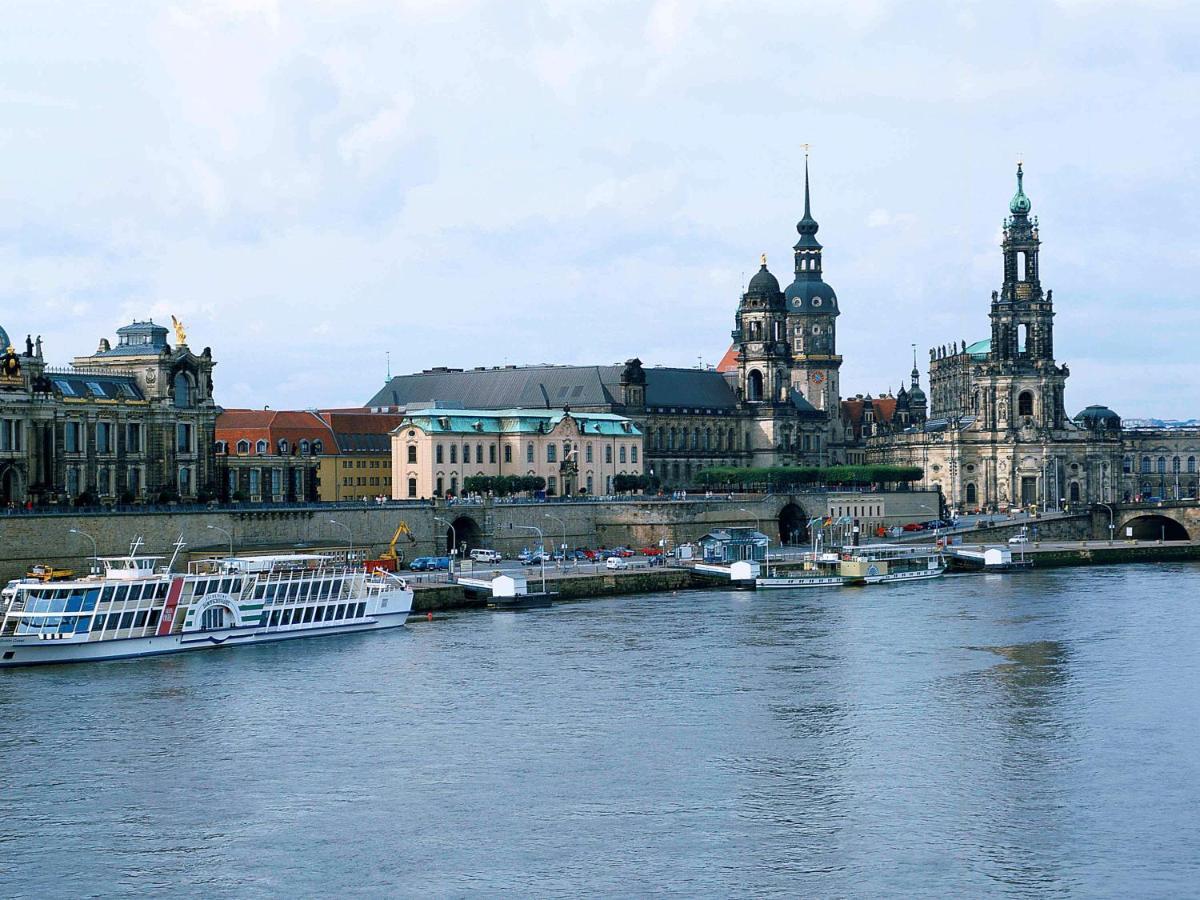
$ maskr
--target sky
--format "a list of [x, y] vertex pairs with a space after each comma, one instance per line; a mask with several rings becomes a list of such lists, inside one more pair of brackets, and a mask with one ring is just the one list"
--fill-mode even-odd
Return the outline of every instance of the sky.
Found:
[[710, 366], [728, 349], [738, 297], [763, 252], [785, 286], [803, 203], [803, 144], [810, 144], [813, 210], [825, 249], [825, 278], [839, 294], [843, 394], [893, 391], [907, 375], [916, 343], [926, 388], [929, 346], [988, 337], [988, 302], [1002, 275], [999, 241], [1019, 155], [1025, 160], [1025, 189], [1041, 222], [1043, 287], [1054, 289], [1056, 357], [1069, 365], [1068, 407], [1105, 403], [1126, 417], [1199, 417], [1200, 174], [1200, 4], [1181, 2], [780, 2], [549, 3], [395, 0], [60, 3], [5, 3], [0, 41], [0, 323], [17, 342], [41, 333], [49, 362], [65, 364], [132, 319], [183, 320], [193, 349], [213, 347], [217, 401], [226, 407], [361, 406], [393, 374], [440, 365], [464, 367], [525, 363], [612, 364], [637, 355], [647, 365]]

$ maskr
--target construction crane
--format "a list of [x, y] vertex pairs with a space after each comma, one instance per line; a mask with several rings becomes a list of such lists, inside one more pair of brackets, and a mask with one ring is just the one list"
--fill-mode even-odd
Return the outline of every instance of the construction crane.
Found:
[[404, 550], [397, 550], [397, 545], [402, 535], [407, 536], [409, 543], [416, 543], [416, 539], [406, 521], [400, 520], [387, 549], [381, 553], [379, 558], [375, 560], [369, 560], [365, 563], [368, 569], [383, 569], [389, 571], [397, 571], [404, 560]]

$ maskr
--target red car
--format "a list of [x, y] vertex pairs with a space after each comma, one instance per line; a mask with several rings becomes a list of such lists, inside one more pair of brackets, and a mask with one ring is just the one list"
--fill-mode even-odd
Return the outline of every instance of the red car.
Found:
[[908, 523], [904, 525], [902, 530], [906, 532], [913, 532], [923, 530], [923, 525], [919, 523]]
[[640, 553], [643, 555], [652, 557], [661, 555], [662, 549], [656, 546], [648, 546], [641, 548]]
[[619, 556], [623, 558], [629, 558], [636, 555], [635, 551], [627, 547], [620, 547], [615, 549]]

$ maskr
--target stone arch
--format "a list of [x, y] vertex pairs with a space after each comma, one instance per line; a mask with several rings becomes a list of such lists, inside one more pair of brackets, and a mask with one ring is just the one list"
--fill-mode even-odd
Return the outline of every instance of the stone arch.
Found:
[[1132, 528], [1132, 538], [1140, 540], [1155, 540], [1164, 539], [1170, 541], [1179, 541], [1188, 540], [1189, 536], [1185, 527], [1175, 519], [1162, 515], [1139, 515], [1125, 522], [1125, 528]]
[[16, 503], [22, 500], [21, 474], [15, 466], [10, 465], [0, 468], [0, 506], [6, 506], [10, 503]]
[[808, 518], [803, 509], [797, 503], [789, 502], [780, 510], [777, 521], [778, 527], [778, 538], [781, 544], [806, 544], [809, 539], [807, 524]]
[[757, 369], [753, 369], [747, 374], [746, 391], [746, 396], [748, 401], [762, 401], [764, 394], [764, 380], [762, 372]]
[[481, 547], [482, 533], [477, 522], [470, 516], [462, 515], [452, 521], [453, 531], [447, 527], [445, 535], [445, 547], [447, 552], [454, 548], [454, 538], [457, 537], [460, 548], [465, 545], [466, 550]]

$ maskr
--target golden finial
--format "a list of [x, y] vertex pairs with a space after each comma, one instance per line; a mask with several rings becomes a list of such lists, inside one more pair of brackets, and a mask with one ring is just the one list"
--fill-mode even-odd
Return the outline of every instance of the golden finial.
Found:
[[811, 145], [808, 143], [804, 143], [800, 145], [804, 151], [806, 159], [808, 158]]
[[767, 263], [767, 257], [765, 253], [761, 253], [760, 258], [761, 266], [766, 267]]
[[185, 345], [186, 343], [187, 335], [183, 324], [173, 315], [171, 317], [176, 337], [177, 345]]

